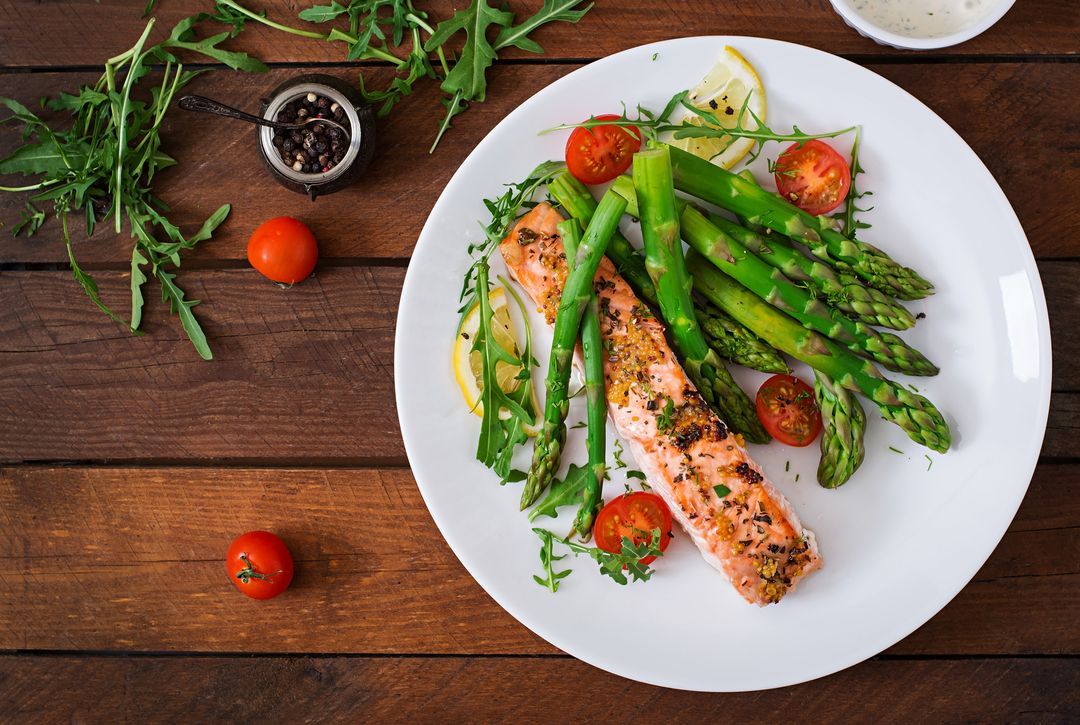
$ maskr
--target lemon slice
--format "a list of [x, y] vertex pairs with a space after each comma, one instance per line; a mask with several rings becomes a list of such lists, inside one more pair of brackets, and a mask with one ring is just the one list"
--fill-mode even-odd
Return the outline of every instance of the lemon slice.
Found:
[[[749, 112], [753, 112], [763, 123], [766, 118], [766, 97], [764, 87], [755, 69], [744, 57], [731, 47], [726, 47], [715, 65], [689, 94], [688, 100], [692, 105], [712, 113], [720, 122], [721, 127], [734, 128], [737, 124], [740, 112], [745, 101], [747, 110], [742, 120], [743, 128], [754, 129], [758, 126]], [[670, 141], [672, 145], [727, 169], [731, 168], [750, 152], [754, 145], [753, 139], [724, 137], [689, 137]], [[698, 116], [691, 115], [683, 123], [700, 126], [715, 126]]]
[[[452, 352], [452, 364], [456, 380], [469, 409], [477, 415], [483, 417], [483, 405], [481, 399], [483, 389], [481, 353], [472, 349], [480, 323], [480, 304], [475, 304], [464, 317], [458, 329]], [[497, 344], [512, 355], [520, 357], [521, 351], [504, 290], [498, 286], [488, 294], [492, 310], [492, 337]], [[508, 394], [514, 393], [524, 384], [529, 386], [529, 403], [524, 407], [535, 415], [539, 408], [534, 388], [530, 382], [518, 379], [521, 367], [500, 361], [496, 363], [496, 379], [500, 388]], [[522, 427], [528, 435], [533, 436], [537, 434], [537, 426], [526, 425]], [[505, 409], [500, 412], [500, 418], [505, 420], [511, 416]]]

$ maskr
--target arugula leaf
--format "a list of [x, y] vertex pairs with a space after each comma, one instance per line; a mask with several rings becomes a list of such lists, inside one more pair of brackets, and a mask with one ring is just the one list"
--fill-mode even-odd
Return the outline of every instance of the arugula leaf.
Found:
[[129, 325], [131, 330], [138, 330], [141, 324], [142, 310], [145, 301], [142, 292], [142, 286], [148, 279], [141, 269], [142, 265], [148, 264], [149, 260], [143, 256], [138, 245], [135, 245], [132, 250], [131, 273], [130, 285], [132, 298], [131, 309], [131, 317]]
[[874, 207], [860, 208], [856, 205], [858, 200], [866, 196], [874, 195], [872, 191], [859, 192], [856, 187], [856, 179], [858, 175], [865, 172], [859, 161], [859, 151], [861, 140], [861, 126], [856, 130], [851, 153], [850, 174], [850, 187], [844, 209], [840, 217], [842, 223], [841, 232], [846, 238], [853, 239], [859, 230], [870, 228], [871, 224], [857, 220], [855, 216], [857, 212], [868, 212]]
[[489, 7], [486, 0], [472, 0], [468, 8], [458, 11], [449, 19], [438, 24], [434, 33], [425, 44], [425, 50], [430, 52], [443, 45], [458, 32], [464, 31], [466, 37], [459, 58], [441, 85], [444, 91], [452, 95], [460, 91], [463, 98], [469, 101], [483, 101], [486, 93], [486, 82], [485, 73], [496, 57], [495, 50], [486, 36], [489, 26], [509, 27], [513, 20], [513, 12]]
[[576, 24], [595, 4], [591, 2], [584, 8], [580, 10], [572, 10], [585, 0], [544, 0], [543, 6], [532, 16], [517, 26], [503, 28], [497, 37], [494, 46], [498, 50], [512, 45], [528, 52], [537, 53], [544, 53], [543, 49], [539, 44], [527, 37], [532, 32], [545, 24], [556, 21], [563, 21]]
[[12, 236], [16, 237], [25, 231], [27, 237], [32, 236], [44, 224], [46, 213], [35, 208], [31, 203], [26, 202], [26, 211], [22, 212], [20, 220], [12, 229]]
[[628, 573], [633, 581], [648, 581], [654, 571], [648, 565], [641, 562], [646, 558], [663, 556], [660, 544], [663, 534], [659, 528], [651, 529], [648, 541], [635, 544], [629, 537], [623, 537], [619, 553], [608, 552], [598, 547], [589, 547], [555, 535], [550, 531], [539, 528], [532, 529], [542, 541], [541, 560], [545, 573], [543, 578], [534, 575], [535, 581], [553, 592], [557, 590], [558, 581], [568, 576], [571, 570], [559, 572], [554, 571], [552, 562], [562, 559], [566, 556], [553, 557], [553, 544], [557, 542], [565, 546], [576, 556], [582, 554], [589, 555], [599, 566], [600, 572], [621, 585], [629, 584]]
[[557, 572], [553, 567], [553, 562], [566, 559], [567, 553], [556, 557], [553, 553], [555, 536], [546, 530], [533, 528], [533, 530], [541, 539], [540, 559], [545, 573], [543, 578], [533, 574], [533, 580], [553, 593], [558, 592], [559, 582], [573, 572], [569, 569]]
[[335, 0], [329, 5], [318, 5], [307, 8], [300, 12], [298, 16], [300, 19], [308, 22], [321, 23], [330, 21], [347, 12], [347, 8]]
[[54, 138], [40, 143], [25, 145], [17, 149], [14, 153], [0, 161], [0, 174], [20, 173], [25, 176], [39, 174], [56, 175], [63, 174], [73, 167], [85, 164], [86, 158], [85, 151], [77, 147], [62, 151]]
[[210, 360], [213, 356], [207, 343], [205, 335], [199, 323], [192, 312], [192, 308], [199, 304], [199, 300], [185, 301], [185, 293], [174, 283], [175, 275], [159, 268], [156, 274], [161, 284], [163, 300], [169, 302], [171, 310], [179, 315], [184, 329], [199, 355], [205, 360]]
[[557, 517], [557, 508], [564, 506], [570, 506], [578, 504], [582, 497], [582, 493], [590, 480], [590, 469], [586, 467], [580, 467], [572, 463], [564, 479], [555, 478], [545, 497], [529, 514], [530, 523], [540, 516]]

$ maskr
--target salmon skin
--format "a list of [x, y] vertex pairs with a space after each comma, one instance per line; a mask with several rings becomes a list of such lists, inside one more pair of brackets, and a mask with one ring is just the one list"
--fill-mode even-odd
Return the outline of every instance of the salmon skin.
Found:
[[[748, 454], [739, 435], [730, 432], [696, 390], [677, 361], [665, 338], [664, 327], [604, 258], [595, 279], [604, 345], [606, 388], [610, 416], [651, 486], [667, 503], [673, 515], [711, 565], [723, 573], [747, 601], [761, 606], [777, 602], [822, 563], [813, 533], [803, 528], [788, 501], [776, 490]], [[540, 203], [518, 221], [499, 247], [510, 273], [527, 291], [549, 324], [553, 324], [567, 274], [566, 258], [557, 228], [563, 217], [547, 203]]]

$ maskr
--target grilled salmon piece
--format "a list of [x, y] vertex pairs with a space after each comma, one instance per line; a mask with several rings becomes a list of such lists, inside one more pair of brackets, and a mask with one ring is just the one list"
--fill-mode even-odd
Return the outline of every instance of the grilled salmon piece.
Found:
[[[610, 415], [653, 490], [665, 499], [673, 515], [709, 563], [724, 574], [748, 602], [764, 605], [777, 602], [804, 577], [822, 565], [813, 533], [803, 528], [791, 506], [766, 478], [758, 465], [749, 457], [740, 436], [730, 432], [692, 385], [666, 341], [663, 325], [636, 296], [607, 259], [603, 259], [595, 279], [606, 358], [605, 363], [606, 389]], [[499, 247], [511, 275], [525, 288], [550, 325], [554, 322], [567, 272], [566, 258], [556, 226], [563, 217], [547, 203], [541, 203], [519, 220]]]

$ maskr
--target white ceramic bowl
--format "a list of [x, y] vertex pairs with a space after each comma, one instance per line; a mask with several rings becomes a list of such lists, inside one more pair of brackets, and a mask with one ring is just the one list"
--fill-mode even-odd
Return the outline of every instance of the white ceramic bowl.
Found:
[[967, 41], [984, 32], [996, 23], [1010, 10], [1016, 0], [1002, 0], [994, 7], [990, 8], [984, 16], [976, 22], [950, 34], [932, 37], [907, 36], [887, 30], [875, 24], [855, 10], [851, 0], [830, 0], [834, 9], [848, 25], [863, 35], [883, 45], [901, 49], [927, 50], [953, 46]]

